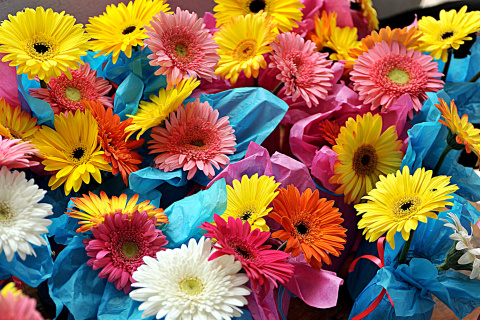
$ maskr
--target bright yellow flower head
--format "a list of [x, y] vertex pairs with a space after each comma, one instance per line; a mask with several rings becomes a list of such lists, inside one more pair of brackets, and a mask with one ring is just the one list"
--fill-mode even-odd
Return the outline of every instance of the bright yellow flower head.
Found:
[[219, 45], [218, 53], [220, 58], [215, 74], [220, 75], [225, 78], [230, 80], [233, 86], [235, 84], [242, 69], [249, 79], [253, 74], [254, 79], [258, 77], [259, 69], [267, 67], [263, 54], [273, 51], [269, 45], [275, 39], [276, 35], [273, 29], [275, 25], [272, 20], [272, 17], [268, 17], [266, 13], [257, 13], [230, 19], [229, 23], [221, 26], [219, 31], [215, 33], [214, 38], [215, 42]]
[[132, 47], [139, 46], [143, 46], [143, 40], [147, 38], [145, 26], [150, 26], [149, 23], [155, 15], [161, 11], [166, 12], [170, 10], [168, 4], [164, 4], [164, 0], [136, 0], [127, 4], [119, 3], [118, 7], [112, 4], [106, 7], [106, 13], [96, 17], [91, 17], [88, 24], [86, 26], [86, 30], [89, 36], [94, 40], [91, 42], [93, 51], [100, 51], [96, 56], [103, 55], [107, 55], [113, 52], [112, 59], [113, 63], [115, 64], [121, 51], [125, 52], [127, 57], [131, 58]]
[[38, 131], [39, 127], [36, 125], [37, 121], [37, 118], [32, 118], [31, 115], [21, 110], [21, 107], [19, 106], [14, 107], [4, 100], [4, 98], [0, 98], [0, 135], [7, 138], [16, 139], [21, 139], [24, 141], [30, 141], [34, 134]]
[[16, 288], [14, 282], [11, 282], [7, 284], [0, 290], [0, 295], [6, 297], [9, 293], [13, 295], [14, 298], [23, 296], [22, 291]]
[[456, 185], [449, 185], [451, 177], [443, 176], [432, 177], [432, 171], [426, 171], [424, 167], [417, 169], [414, 174], [410, 175], [409, 169], [406, 165], [401, 172], [391, 173], [386, 176], [380, 176], [380, 181], [376, 184], [376, 188], [370, 191], [367, 196], [363, 197], [368, 202], [355, 205], [359, 215], [363, 215], [358, 224], [359, 229], [364, 229], [363, 233], [370, 242], [375, 241], [387, 231], [386, 239], [392, 248], [395, 248], [394, 235], [400, 231], [405, 242], [409, 239], [411, 230], [416, 230], [419, 221], [426, 224], [428, 218], [438, 219], [435, 212], [447, 210], [446, 206], [453, 203], [445, 201], [454, 197], [449, 195], [459, 189]]
[[270, 230], [265, 221], [262, 217], [266, 216], [272, 209], [266, 207], [271, 203], [278, 193], [277, 189], [280, 183], [276, 183], [273, 177], [263, 176], [259, 178], [257, 173], [249, 178], [246, 174], [242, 177], [241, 182], [237, 180], [232, 180], [233, 187], [227, 185], [227, 209], [221, 217], [226, 220], [231, 216], [235, 218], [239, 218], [243, 221], [248, 221], [253, 229], [260, 229], [262, 232]]
[[0, 27], [0, 53], [7, 53], [1, 61], [11, 61], [9, 66], [17, 66], [17, 74], [27, 74], [30, 81], [38, 75], [39, 79], [49, 83], [50, 78], [60, 76], [62, 71], [71, 79], [70, 69], [78, 69], [83, 62], [80, 57], [86, 55], [86, 51], [89, 49], [88, 38], [85, 34], [81, 24], [75, 24], [75, 18], [63, 12], [59, 13], [53, 12], [50, 8], [46, 10], [42, 6], [35, 9], [27, 8], [23, 11], [19, 11], [16, 16], [9, 15], [9, 20], [4, 20]]
[[118, 197], [114, 196], [110, 199], [102, 190], [99, 196], [90, 192], [89, 195], [83, 195], [83, 197], [76, 198], [72, 198], [73, 205], [68, 208], [66, 214], [73, 218], [82, 220], [78, 222], [81, 226], [76, 232], [84, 232], [89, 230], [93, 227], [96, 227], [104, 221], [106, 215], [112, 215], [117, 212], [121, 212], [125, 214], [132, 214], [137, 211], [146, 211], [150, 218], [155, 217], [157, 220], [156, 224], [168, 223], [168, 219], [161, 208], [157, 209], [148, 200], [137, 204], [139, 196], [137, 194], [133, 196], [127, 201], [127, 194], [122, 194]]
[[62, 113], [55, 116], [54, 124], [55, 130], [46, 126], [44, 126], [38, 131], [33, 140], [37, 148], [44, 159], [42, 163], [45, 167], [45, 171], [56, 171], [51, 177], [48, 185], [55, 189], [63, 184], [66, 196], [71, 192], [72, 188], [77, 192], [83, 183], [90, 184], [90, 173], [98, 183], [101, 183], [101, 174], [100, 170], [107, 171], [111, 171], [112, 169], [102, 156], [104, 152], [100, 150], [100, 146], [97, 142], [98, 130], [98, 126], [96, 121], [89, 111], [82, 112], [76, 111], [75, 115], [70, 112], [66, 115]]
[[329, 59], [333, 60], [344, 61], [346, 70], [352, 69], [353, 67], [354, 60], [349, 54], [350, 49], [357, 48], [360, 46], [361, 42], [356, 40], [358, 37], [357, 32], [357, 28], [344, 27], [342, 28], [336, 26], [334, 27], [332, 26], [330, 30], [330, 34], [324, 47], [329, 47], [335, 51], [335, 53], [330, 54]]
[[159, 125], [168, 117], [170, 113], [176, 111], [182, 103], [200, 83], [200, 81], [193, 78], [183, 80], [171, 90], [160, 89], [158, 96], [152, 95], [149, 96], [151, 102], [143, 101], [140, 102], [138, 110], [135, 115], [126, 115], [133, 119], [132, 124], [128, 126], [125, 130], [128, 134], [127, 139], [134, 133], [139, 130], [141, 131], [137, 134], [137, 141], [141, 135], [151, 128]]
[[298, 27], [298, 22], [301, 22], [303, 14], [301, 9], [305, 7], [300, 0], [216, 0], [214, 1], [219, 4], [212, 9], [217, 13], [213, 14], [216, 19], [218, 27], [229, 22], [231, 17], [245, 16], [251, 13], [255, 14], [263, 10], [266, 14], [266, 16], [273, 18], [273, 23], [278, 23], [278, 26], [274, 28], [275, 33], [291, 31], [294, 28]]
[[420, 47], [421, 51], [428, 51], [433, 58], [440, 59], [445, 62], [447, 61], [449, 48], [458, 49], [464, 42], [473, 39], [469, 35], [480, 30], [480, 11], [467, 12], [467, 6], [463, 6], [458, 13], [454, 10], [447, 11], [441, 9], [439, 21], [430, 16], [423, 17], [418, 22], [418, 28], [423, 34], [420, 39], [421, 45]]
[[373, 6], [372, 0], [356, 0], [357, 4], [359, 2], [363, 16], [365, 17], [368, 23], [368, 27], [372, 30], [377, 30], [379, 26], [379, 22], [377, 17], [377, 13]]
[[358, 115], [356, 119], [349, 118], [345, 124], [345, 126], [340, 128], [340, 133], [336, 139], [336, 144], [332, 148], [337, 154], [337, 161], [334, 165], [334, 171], [335, 175], [330, 178], [329, 182], [342, 185], [334, 192], [338, 194], [344, 194], [346, 203], [358, 203], [362, 197], [374, 187], [375, 183], [379, 180], [379, 176], [394, 172], [400, 168], [403, 155], [401, 151], [402, 142], [397, 137], [395, 126], [391, 126], [382, 133], [382, 118], [377, 114], [373, 116], [370, 112], [362, 116]]
[[444, 100], [440, 99], [440, 104], [434, 104], [439, 110], [442, 113], [443, 119], [439, 119], [439, 122], [443, 124], [449, 128], [451, 132], [454, 136], [457, 144], [463, 144], [465, 147], [465, 149], [469, 154], [472, 150], [480, 159], [480, 129], [475, 128], [472, 124], [468, 122], [468, 116], [469, 115], [465, 114], [460, 118], [458, 114], [457, 108], [453, 100], [451, 101], [450, 108]]
[[311, 41], [315, 43], [318, 51], [322, 51], [327, 42], [329, 38], [331, 33], [331, 28], [336, 28], [336, 24], [337, 12], [330, 12], [322, 11], [320, 19], [317, 15], [314, 18], [315, 32], [309, 32], [308, 35]]

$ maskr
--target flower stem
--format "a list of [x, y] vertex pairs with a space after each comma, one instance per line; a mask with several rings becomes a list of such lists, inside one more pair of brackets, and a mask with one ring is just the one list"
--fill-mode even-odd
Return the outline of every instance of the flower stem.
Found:
[[442, 81], [446, 81], [446, 79], [449, 69], [452, 58], [453, 50], [451, 47], [448, 51], [448, 55], [447, 60], [444, 66], [442, 73], [444, 74], [441, 79]]
[[40, 87], [43, 88], [47, 89], [48, 88], [47, 84], [44, 80], [40, 80]]
[[415, 232], [415, 230], [411, 230], [409, 237], [409, 238], [404, 245], [403, 249], [402, 250], [401, 255], [399, 260], [399, 264], [405, 264], [411, 243]]
[[283, 242], [281, 246], [279, 246], [277, 250], [281, 251], [285, 251], [284, 250], [286, 246], [288, 241], [284, 241], [286, 242]]
[[259, 81], [258, 77], [254, 77], [253, 80], [253, 86], [255, 87], [259, 87]]
[[281, 82], [274, 88], [275, 89], [271, 92], [275, 95], [277, 95], [282, 88], [283, 88], [284, 84], [285, 83]]
[[469, 80], [469, 82], [476, 82], [480, 77], [480, 70], [478, 73]]
[[447, 155], [452, 149], [452, 147], [448, 144], [447, 144], [438, 161], [433, 171], [433, 174], [435, 177], [438, 173], [443, 163], [445, 158]]

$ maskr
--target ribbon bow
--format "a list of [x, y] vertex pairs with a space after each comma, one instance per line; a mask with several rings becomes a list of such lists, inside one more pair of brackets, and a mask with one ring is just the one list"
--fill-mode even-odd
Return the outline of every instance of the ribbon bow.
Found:
[[[385, 267], [384, 260], [384, 247], [385, 237], [380, 237], [377, 242], [377, 248], [379, 257], [371, 255], [365, 255], [358, 258], [354, 260], [350, 266], [348, 271], [351, 272], [353, 271], [358, 261], [363, 258], [367, 259], [371, 261], [376, 264], [380, 268]], [[354, 320], [360, 320], [368, 316], [379, 304], [386, 293], [393, 308], [394, 304], [390, 296], [385, 288], [383, 288], [379, 294], [376, 299], [372, 302], [368, 308], [356, 316], [351, 318]]]

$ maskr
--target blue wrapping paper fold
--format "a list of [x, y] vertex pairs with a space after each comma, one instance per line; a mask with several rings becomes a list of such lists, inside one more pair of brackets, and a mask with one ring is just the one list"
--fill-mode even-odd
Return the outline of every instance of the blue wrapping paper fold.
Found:
[[[464, 58], [459, 59], [453, 57], [448, 71], [446, 80], [447, 84], [451, 82], [464, 82], [468, 81], [480, 71], [480, 37], [476, 35], [476, 39], [470, 50], [471, 54]], [[440, 60], [433, 60], [438, 63], [438, 70], [443, 70], [445, 63]]]

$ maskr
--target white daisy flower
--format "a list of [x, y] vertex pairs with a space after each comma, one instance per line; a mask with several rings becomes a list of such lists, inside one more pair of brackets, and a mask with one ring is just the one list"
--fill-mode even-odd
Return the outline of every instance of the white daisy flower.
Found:
[[44, 217], [52, 215], [52, 205], [44, 203], [37, 203], [44, 198], [46, 191], [39, 188], [35, 183], [33, 179], [27, 181], [25, 177], [25, 173], [16, 171], [11, 172], [5, 166], [0, 169], [0, 254], [3, 250], [9, 262], [13, 259], [15, 252], [17, 252], [21, 259], [25, 260], [27, 255], [36, 255], [31, 245], [46, 245], [46, 241], [40, 235], [48, 232], [47, 228], [52, 222]]
[[242, 312], [239, 307], [247, 304], [245, 297], [251, 291], [246, 287], [242, 285], [249, 280], [246, 274], [238, 274], [242, 267], [240, 261], [235, 261], [233, 256], [227, 255], [208, 261], [211, 251], [211, 240], [202, 237], [198, 243], [192, 238], [187, 245], [183, 245], [179, 248], [158, 252], [155, 259], [151, 257], [144, 257], [145, 264], [140, 266], [133, 274], [133, 279], [138, 282], [133, 283], [131, 287], [140, 287], [129, 294], [132, 299], [144, 302], [140, 305], [139, 310], [144, 310], [142, 317], [146, 317], [154, 315], [159, 319], [165, 316], [165, 320], [214, 320], [229, 319], [240, 316]]

